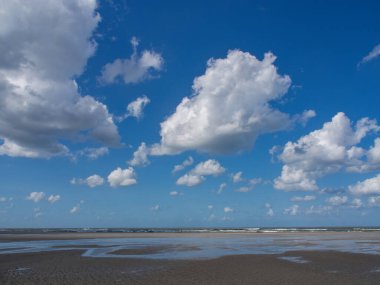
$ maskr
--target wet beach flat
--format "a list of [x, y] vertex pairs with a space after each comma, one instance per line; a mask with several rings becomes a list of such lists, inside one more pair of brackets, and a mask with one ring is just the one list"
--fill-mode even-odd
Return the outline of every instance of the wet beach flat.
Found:
[[0, 284], [165, 284], [344, 284], [380, 284], [380, 234], [376, 232], [329, 233], [301, 233], [248, 233], [244, 234], [230, 233], [137, 233], [65, 233], [0, 235]]

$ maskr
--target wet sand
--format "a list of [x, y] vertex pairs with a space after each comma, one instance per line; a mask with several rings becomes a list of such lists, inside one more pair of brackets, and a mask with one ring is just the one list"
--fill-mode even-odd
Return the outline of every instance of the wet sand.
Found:
[[[48, 252], [5, 255], [0, 255], [0, 284], [8, 285], [12, 284], [19, 285], [50, 284], [54, 285], [63, 284], [81, 284], [85, 285], [110, 284], [204, 284], [275, 284], [290, 285], [305, 284], [309, 285], [320, 284], [348, 285], [355, 284], [380, 284], [380, 272], [375, 271], [380, 269], [380, 256], [372, 255], [329, 252], [309, 252], [299, 251], [276, 255], [245, 255], [225, 256], [220, 258], [207, 260], [162, 260], [95, 258], [82, 257], [80, 249], [70, 251]], [[300, 257], [307, 263], [296, 263], [281, 259], [279, 257]]]

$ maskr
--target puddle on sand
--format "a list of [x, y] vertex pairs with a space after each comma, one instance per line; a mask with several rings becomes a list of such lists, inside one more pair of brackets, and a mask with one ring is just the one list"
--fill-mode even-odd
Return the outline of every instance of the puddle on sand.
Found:
[[277, 258], [279, 258], [279, 259], [288, 261], [290, 262], [302, 264], [309, 263], [309, 261], [304, 259], [303, 257], [297, 256], [282, 256]]

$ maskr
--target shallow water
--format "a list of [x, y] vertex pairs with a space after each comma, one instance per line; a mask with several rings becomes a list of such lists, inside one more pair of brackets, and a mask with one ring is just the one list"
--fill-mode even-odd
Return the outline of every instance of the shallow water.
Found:
[[[114, 239], [110, 238], [100, 239], [54, 240], [11, 242], [0, 243], [0, 254], [28, 253], [46, 251], [58, 251], [76, 249], [84, 249], [83, 256], [89, 257], [128, 258], [173, 259], [203, 259], [219, 257], [224, 255], [247, 254], [280, 254], [289, 251], [300, 251], [331, 250], [344, 252], [374, 254], [380, 254], [380, 237], [377, 235], [372, 235], [364, 233], [360, 234], [360, 236], [347, 233], [340, 235], [325, 235], [311, 234], [305, 235], [301, 234], [289, 236], [281, 234], [269, 236], [262, 236], [258, 235], [246, 236], [204, 237], [146, 238], [124, 238]], [[135, 254], [119, 254], [128, 251]], [[116, 254], [115, 251], [121, 251]]]

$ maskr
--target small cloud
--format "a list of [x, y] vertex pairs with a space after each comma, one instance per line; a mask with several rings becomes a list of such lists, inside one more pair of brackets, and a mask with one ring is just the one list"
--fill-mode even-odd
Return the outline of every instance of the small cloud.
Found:
[[305, 196], [301, 196], [303, 197], [298, 196], [294, 197], [291, 198], [290, 201], [295, 202], [305, 202], [312, 201], [316, 199], [316, 196], [311, 195], [307, 195]]
[[231, 176], [233, 183], [238, 183], [243, 181], [244, 179], [242, 177], [242, 171], [240, 171], [238, 172], [231, 175]]
[[161, 210], [160, 205], [157, 204], [157, 205], [152, 206], [151, 209], [152, 211], [156, 212], [160, 210], [160, 208]]
[[299, 207], [298, 205], [294, 205], [288, 208], [284, 209], [284, 214], [294, 216], [298, 214], [299, 212]]
[[150, 150], [146, 145], [144, 142], [142, 142], [137, 150], [133, 153], [133, 157], [128, 163], [133, 166], [139, 166], [141, 167], [149, 165], [150, 161], [149, 162], [148, 155], [150, 154]]
[[188, 166], [192, 165], [194, 161], [192, 157], [190, 156], [180, 164], [179, 165], [175, 165], [172, 171], [172, 173], [174, 173], [180, 171], [184, 169]]
[[123, 115], [119, 117], [115, 117], [115, 118], [118, 122], [122, 122], [123, 121], [129, 117], [134, 117], [138, 119], [138, 120], [142, 118], [143, 116], [143, 111], [146, 106], [150, 103], [150, 99], [145, 95], [141, 96], [143, 97], [139, 97], [134, 101], [128, 104], [127, 108], [127, 112]]
[[368, 200], [368, 206], [371, 207], [380, 206], [380, 196], [372, 196], [374, 197], [369, 197]]
[[265, 206], [267, 210], [266, 215], [270, 217], [273, 217], [274, 216], [274, 212], [271, 205], [268, 203], [266, 203]]
[[74, 185], [86, 185], [92, 188], [103, 185], [104, 183], [104, 179], [100, 176], [96, 174], [95, 174], [83, 179], [79, 178], [75, 178], [71, 179], [70, 183]]
[[213, 205], [209, 205], [206, 207], [210, 210], [212, 210], [214, 206]]
[[227, 207], [223, 207], [225, 208], [223, 209], [225, 213], [235, 212], [234, 211], [234, 209], [228, 206], [225, 206]]
[[316, 116], [316, 112], [313, 110], [305, 110], [302, 114], [296, 115], [293, 118], [295, 122], [301, 124], [302, 126], [306, 126], [306, 125], [310, 119], [315, 117]]
[[31, 192], [26, 198], [26, 200], [30, 200], [34, 202], [38, 202], [44, 199], [46, 195], [45, 194], [44, 192]]
[[221, 183], [217, 191], [217, 194], [221, 194], [223, 192], [227, 185], [226, 183], [222, 183], [222, 185]]
[[325, 201], [328, 202], [330, 205], [335, 206], [340, 206], [346, 204], [348, 201], [348, 197], [346, 196], [334, 196], [329, 198]]
[[181, 192], [176, 191], [172, 191], [168, 194], [171, 196], [179, 196], [184, 194]]
[[75, 160], [79, 157], [87, 157], [88, 159], [95, 160], [100, 157], [108, 154], [109, 152], [109, 151], [108, 147], [100, 147], [98, 148], [86, 148], [77, 152], [73, 155], [72, 159]]
[[235, 190], [235, 192], [245, 193], [250, 191], [254, 188], [246, 186], [243, 186]]
[[364, 206], [362, 200], [358, 198], [354, 198], [351, 203], [350, 207], [353, 208], [358, 209], [363, 207]]
[[380, 44], [378, 44], [364, 57], [362, 59], [358, 64], [358, 67], [363, 64], [367, 63], [378, 58], [380, 55]]
[[47, 200], [48, 200], [48, 202], [52, 204], [60, 200], [61, 198], [61, 196], [59, 195], [50, 195]]
[[73, 208], [71, 208], [69, 212], [71, 213], [69, 214], [72, 214], [77, 213], [80, 209], [80, 204], [75, 205]]
[[200, 184], [204, 181], [204, 177], [202, 176], [195, 175], [191, 174], [185, 174], [176, 181], [177, 186], [178, 185], [182, 185], [190, 187], [196, 186]]
[[111, 63], [106, 64], [103, 68], [101, 74], [99, 78], [99, 82], [103, 84], [110, 84], [114, 83], [118, 81], [122, 81], [126, 84], [135, 84], [144, 81], [144, 80], [154, 78], [152, 72], [157, 72], [161, 70], [163, 66], [164, 62], [163, 58], [160, 54], [153, 51], [145, 50], [140, 54], [138, 54], [137, 49], [139, 42], [134, 36], [131, 41], [131, 44], [133, 48], [133, 52], [130, 58], [122, 59], [118, 58]]
[[118, 168], [114, 170], [109, 174], [108, 179], [110, 186], [116, 188], [116, 187], [125, 186], [125, 187], [133, 185], [137, 183], [136, 175], [135, 171], [132, 166], [126, 169], [121, 169], [119, 166]]

